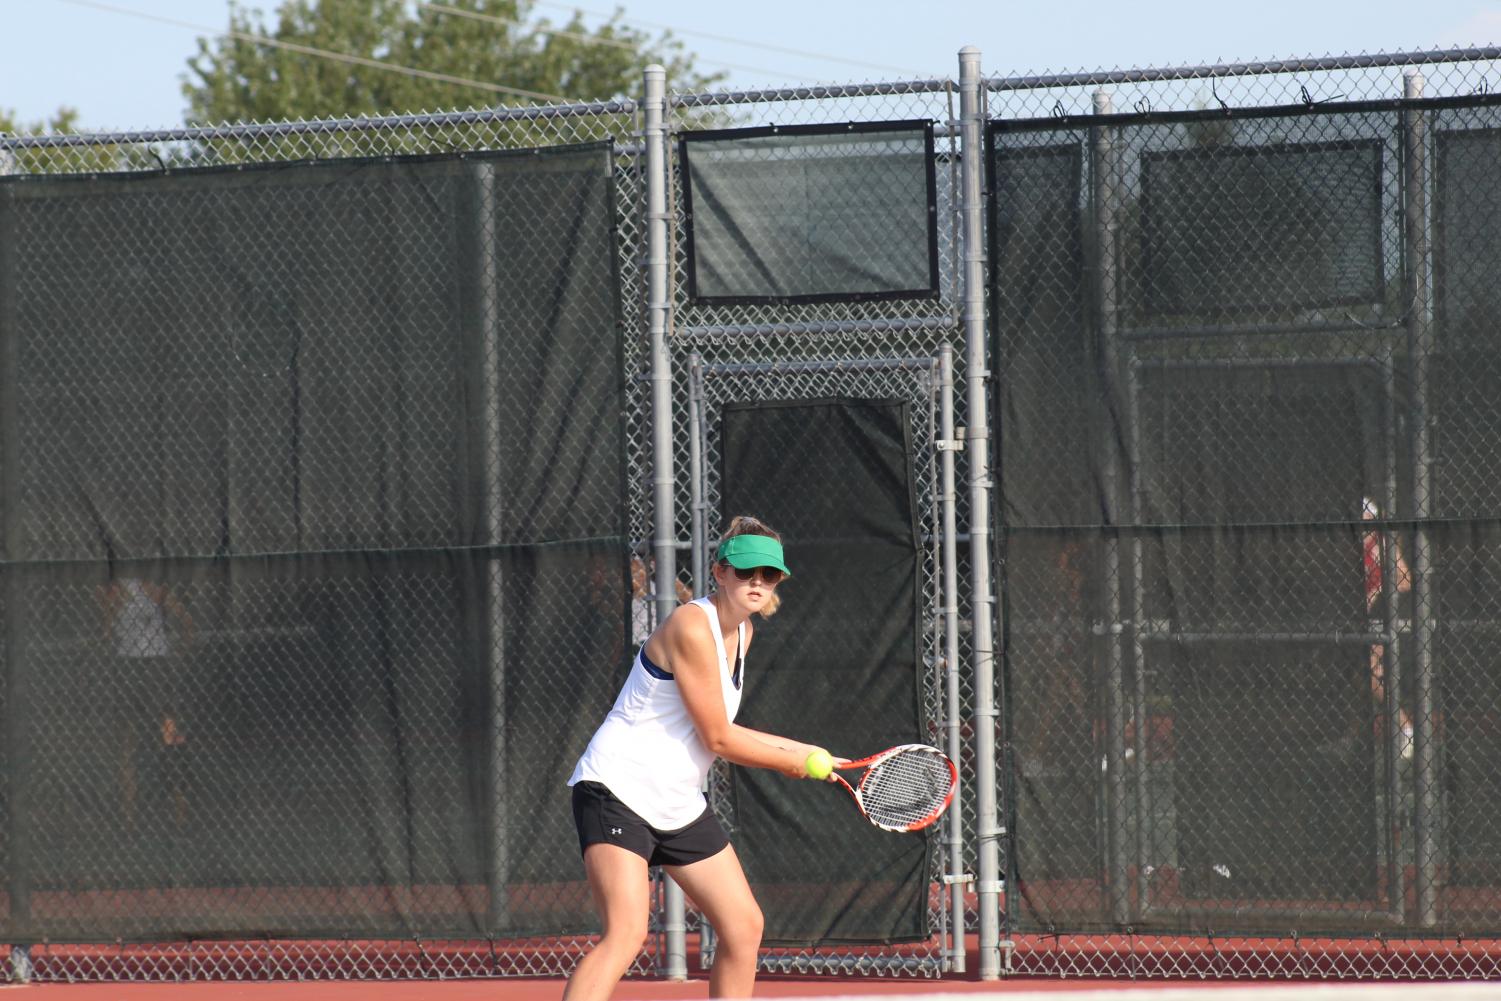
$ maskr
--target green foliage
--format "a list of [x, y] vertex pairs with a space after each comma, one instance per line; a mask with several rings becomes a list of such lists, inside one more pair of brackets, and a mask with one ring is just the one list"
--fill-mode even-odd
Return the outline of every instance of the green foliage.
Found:
[[[227, 35], [215, 40], [200, 39], [183, 85], [191, 122], [276, 121], [528, 104], [535, 100], [597, 101], [638, 94], [643, 66], [660, 61], [678, 86], [706, 88], [721, 78], [695, 73], [692, 58], [669, 34], [656, 39], [620, 23], [620, 14], [591, 32], [576, 15], [557, 29], [545, 19], [532, 19], [530, 0], [450, 0], [441, 4], [411, 3], [406, 0], [283, 0], [269, 28], [259, 12], [231, 5]], [[302, 51], [264, 44], [261, 38], [546, 96], [534, 98], [343, 62]]]
[[[95, 172], [118, 169], [120, 162], [120, 149], [114, 145], [93, 146], [61, 147], [24, 147], [0, 156], [0, 173], [43, 173], [67, 171]], [[0, 133], [22, 136], [65, 135], [80, 133], [77, 110], [63, 105], [46, 121], [20, 122], [13, 111], [0, 108]]]
[[14, 111], [9, 109], [0, 109], [0, 132], [17, 135], [61, 134], [75, 131], [78, 114], [77, 110], [66, 106], [61, 106], [48, 121], [24, 123], [19, 122]]

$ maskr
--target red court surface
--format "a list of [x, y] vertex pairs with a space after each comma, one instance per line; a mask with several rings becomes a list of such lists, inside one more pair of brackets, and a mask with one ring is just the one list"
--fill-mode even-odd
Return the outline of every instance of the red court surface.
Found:
[[[768, 978], [757, 982], [756, 996], [771, 998], [857, 998], [861, 1000], [906, 996], [914, 1001], [964, 1001], [989, 995], [1019, 1001], [1046, 1001], [1061, 994], [1084, 1001], [1148, 1001], [1167, 996], [1179, 1001], [1484, 1001], [1501, 995], [1501, 985], [1480, 983], [1365, 983], [1315, 981], [1177, 980], [1158, 981], [1134, 980], [1013, 978], [997, 982], [869, 979], [864, 977]], [[161, 998], [170, 1001], [225, 999], [327, 1001], [553, 1001], [561, 997], [563, 982], [558, 979], [494, 979], [450, 982], [372, 981], [245, 983], [203, 982], [180, 984], [79, 984], [0, 986], [0, 997], [76, 1001]], [[695, 979], [682, 984], [646, 979], [624, 982], [612, 996], [613, 1001], [696, 1001], [709, 998], [707, 980]]]
[[[1352, 962], [1352, 958], [1373, 958], [1358, 950], [1341, 954], [1336, 962], [1309, 962], [1308, 978], [1260, 979], [1247, 973], [1268, 970], [1267, 962], [1298, 945], [1278, 940], [1223, 940], [1202, 944], [1214, 961], [1215, 971], [1183, 941], [1170, 951], [1178, 963], [1179, 978], [1014, 975], [998, 981], [980, 981], [974, 971], [941, 978], [763, 973], [757, 980], [755, 996], [771, 998], [860, 998], [1001, 995], [1018, 1000], [1059, 993], [1105, 1001], [1148, 1001], [1167, 992], [1180, 1001], [1263, 1001], [1269, 993], [1282, 1001], [1455, 1001], [1501, 997], [1501, 983], [1446, 984], [1442, 979], [1405, 983], [1359, 979], [1356, 972], [1380, 967]], [[218, 1001], [230, 999], [278, 1001], [558, 1001], [565, 981], [557, 976], [474, 979], [390, 979], [206, 980], [135, 982], [0, 984], [0, 1001], [13, 997], [43, 1001], [146, 1001]], [[646, 977], [623, 980], [612, 996], [615, 1001], [702, 1001], [709, 997], [707, 974], [700, 969], [695, 936], [690, 936], [689, 968], [695, 972], [686, 983]], [[1400, 968], [1423, 970], [1424, 943], [1404, 952], [1401, 943], [1367, 944], [1389, 959], [1404, 956], [1414, 962]], [[1501, 939], [1476, 942], [1483, 957], [1501, 950]], [[978, 940], [971, 934], [966, 942], [972, 968], [978, 958]], [[1066, 943], [1054, 942], [1052, 947], [1068, 952]]]
[[[143, 1001], [158, 998], [168, 1001], [228, 1001], [233, 998], [254, 1001], [358, 1001], [554, 1001], [561, 997], [564, 981], [556, 978], [510, 978], [454, 981], [357, 981], [130, 983], [0, 985], [0, 997], [49, 1001]], [[1106, 992], [1103, 996], [1147, 998], [1161, 991], [1203, 990], [1207, 987], [1244, 988], [1252, 986], [1243, 980], [1212, 981], [1188, 980], [1149, 982], [1141, 980], [1059, 979], [1017, 977], [999, 981], [904, 979], [857, 977], [801, 977], [765, 976], [757, 980], [756, 996], [773, 998], [921, 996], [926, 994], [1017, 995], [1041, 992]], [[708, 998], [708, 979], [695, 978], [683, 983], [641, 979], [623, 981], [611, 997], [616, 1001], [701, 1001]], [[1308, 986], [1304, 983], [1282, 981], [1255, 986], [1262, 990]]]

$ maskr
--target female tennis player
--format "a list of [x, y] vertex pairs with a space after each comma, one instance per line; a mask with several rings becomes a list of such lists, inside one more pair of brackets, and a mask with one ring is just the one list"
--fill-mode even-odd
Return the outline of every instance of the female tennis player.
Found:
[[648, 932], [649, 866], [661, 865], [711, 922], [719, 939], [710, 978], [711, 998], [751, 996], [764, 921], [736, 854], [702, 793], [703, 783], [716, 756], [740, 765], [777, 770], [792, 778], [804, 778], [807, 758], [817, 747], [734, 724], [741, 698], [745, 657], [753, 637], [751, 615], [771, 616], [778, 607], [777, 585], [789, 574], [778, 533], [752, 517], [733, 519], [715, 552], [713, 594], [678, 607], [646, 640], [612, 709], [593, 737], [570, 778], [574, 814], [587, 875], [603, 927], [603, 937], [575, 969], [563, 996], [566, 1001], [604, 1001], [640, 951]]

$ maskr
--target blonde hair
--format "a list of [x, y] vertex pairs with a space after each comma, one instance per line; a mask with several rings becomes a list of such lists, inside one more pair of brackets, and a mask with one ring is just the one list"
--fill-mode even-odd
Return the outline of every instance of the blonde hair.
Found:
[[[750, 515], [737, 515], [731, 520], [715, 548], [732, 538], [743, 535], [757, 535], [771, 538], [780, 543], [782, 540], [780, 534], [760, 520]], [[769, 618], [777, 612], [781, 602], [779, 589], [770, 589], [767, 599], [759, 613], [764, 618]]]

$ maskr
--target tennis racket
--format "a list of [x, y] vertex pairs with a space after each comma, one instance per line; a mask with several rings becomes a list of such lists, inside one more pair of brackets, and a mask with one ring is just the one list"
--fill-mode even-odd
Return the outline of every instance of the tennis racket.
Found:
[[[910, 832], [922, 830], [937, 821], [952, 802], [958, 783], [957, 769], [951, 760], [937, 748], [920, 744], [908, 744], [893, 747], [874, 755], [836, 765], [834, 777], [852, 796], [866, 818], [876, 827], [893, 832]], [[854, 787], [837, 772], [866, 768]]]

